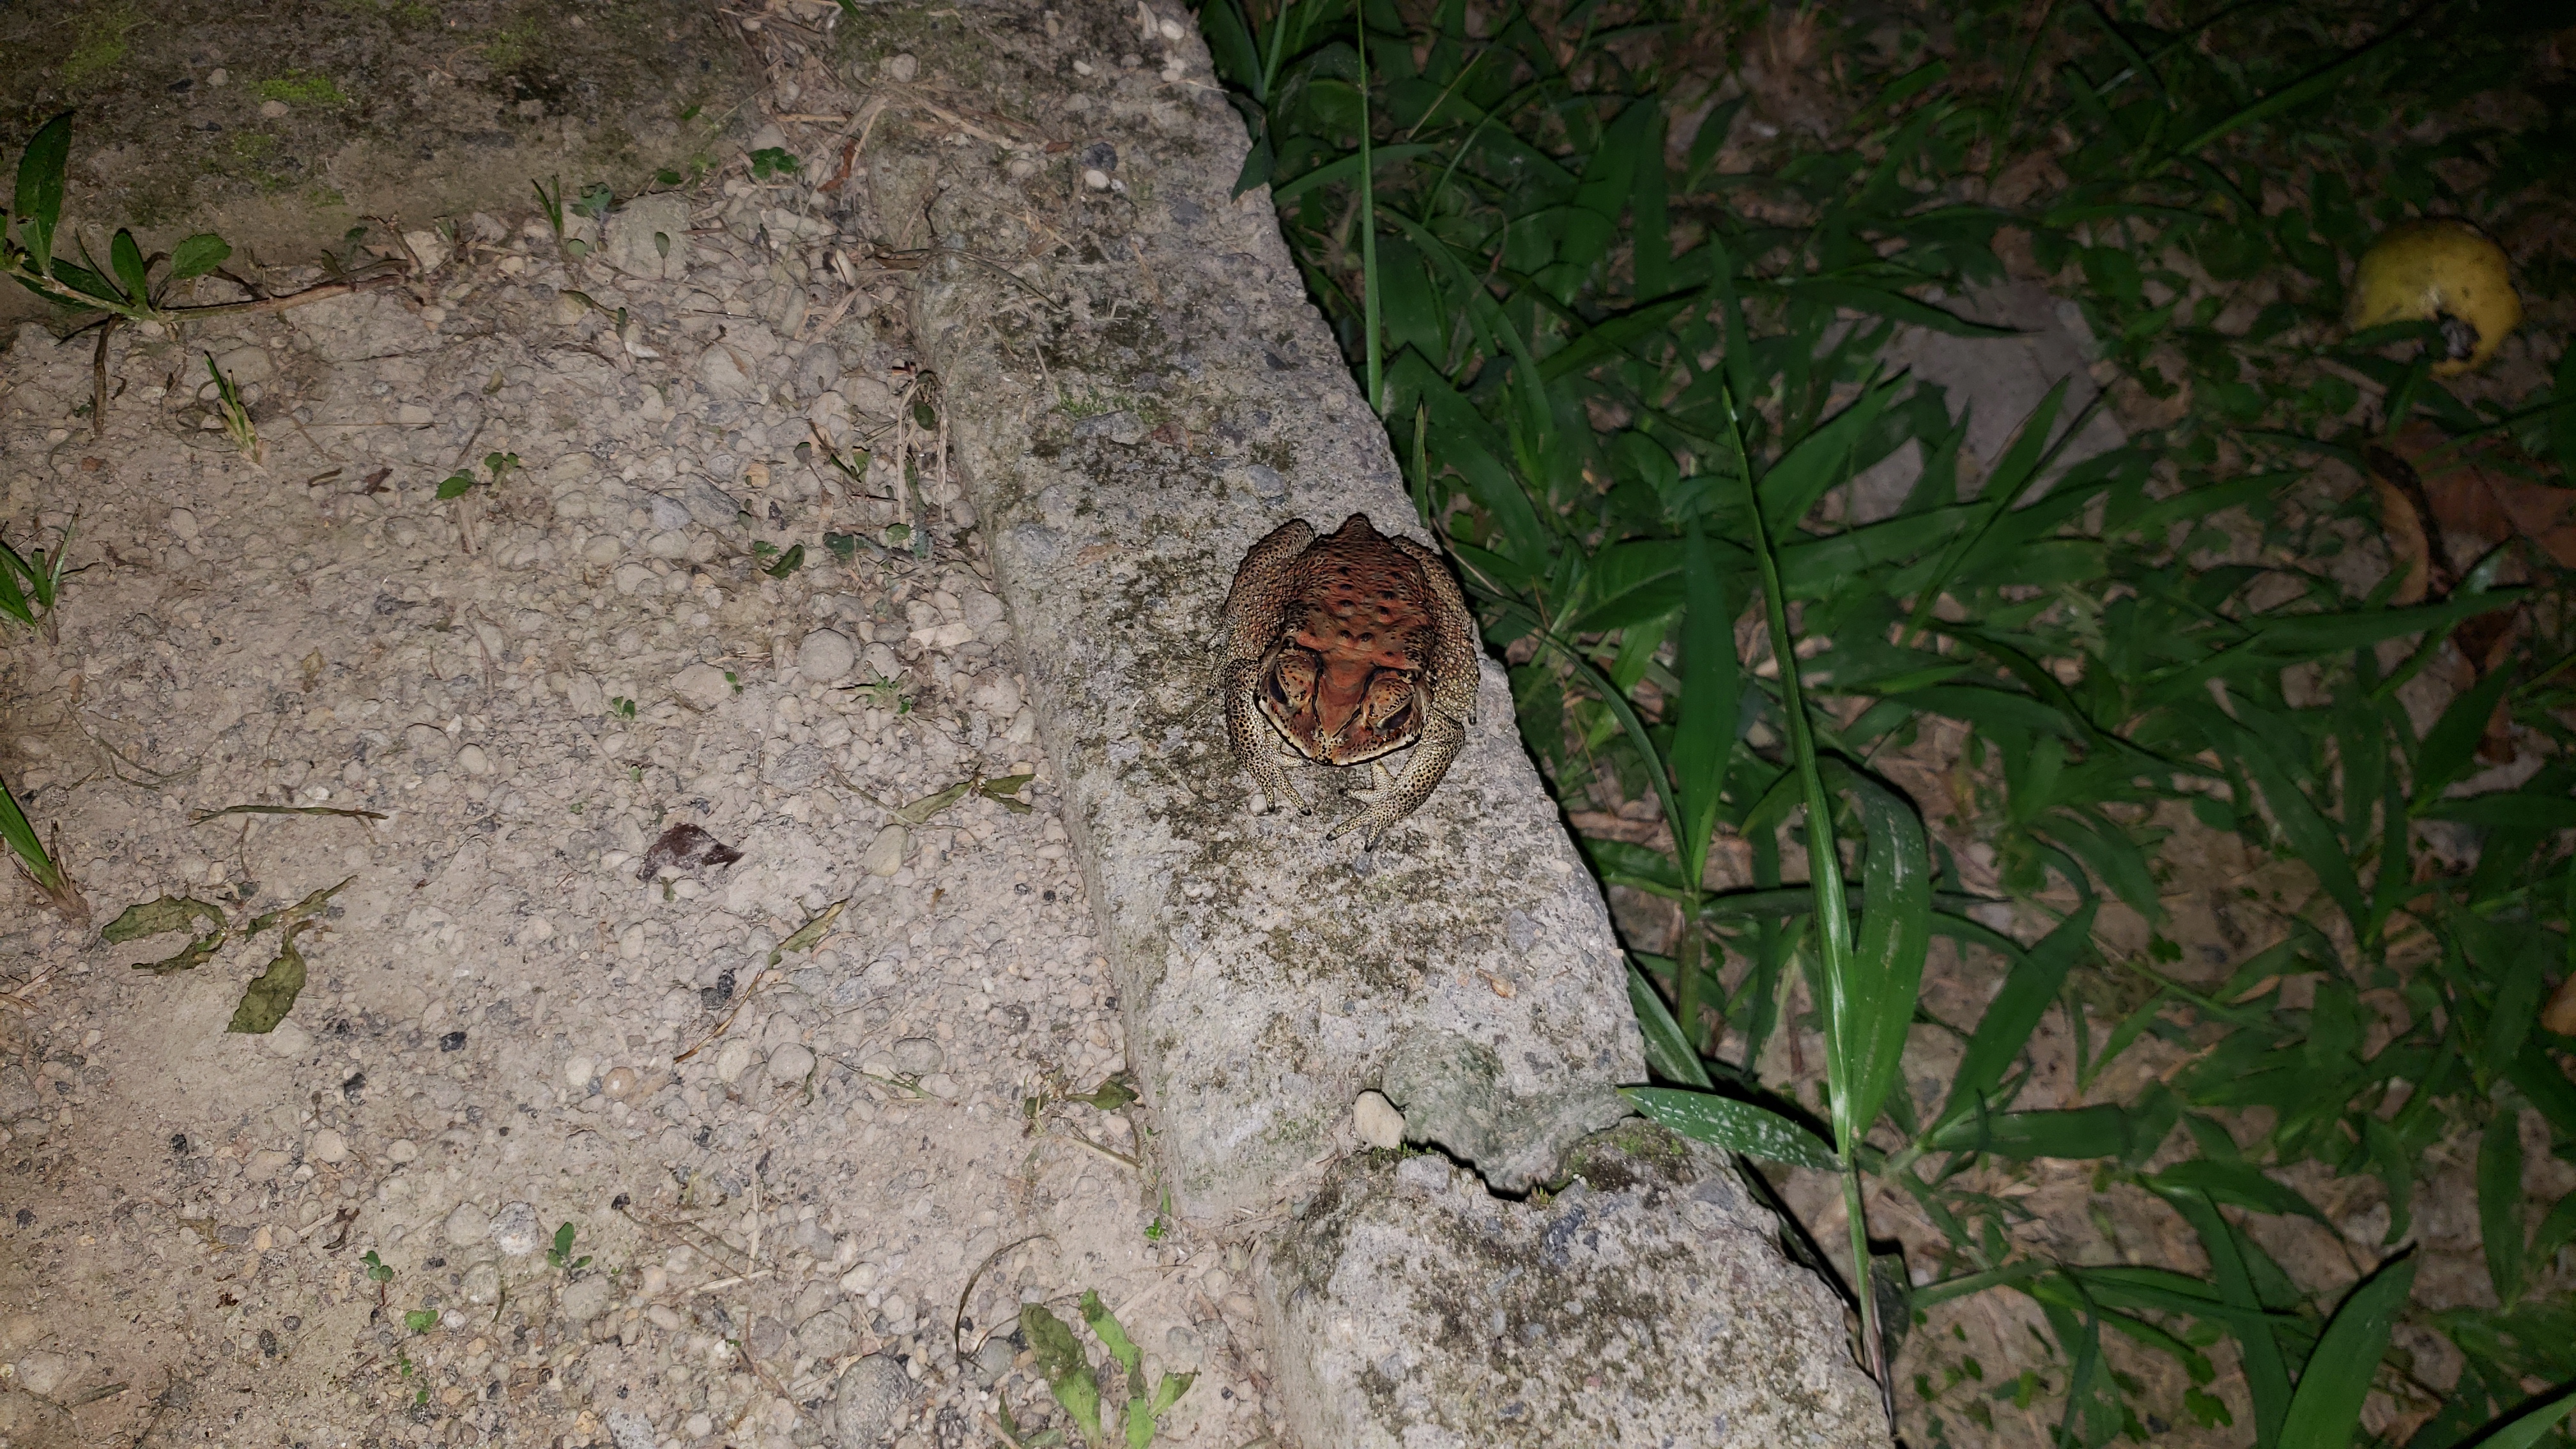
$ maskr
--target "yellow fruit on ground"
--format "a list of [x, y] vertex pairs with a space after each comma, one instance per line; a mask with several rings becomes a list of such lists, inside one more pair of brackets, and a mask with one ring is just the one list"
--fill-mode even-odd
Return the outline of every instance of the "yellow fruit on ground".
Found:
[[2454, 376], [2484, 364], [2521, 320], [2522, 311], [2504, 252], [2475, 226], [2451, 218], [2403, 222], [2385, 231], [2361, 258], [2348, 299], [2345, 322], [2354, 331], [2401, 321], [2439, 322], [2448, 354], [2431, 369], [2436, 376]]

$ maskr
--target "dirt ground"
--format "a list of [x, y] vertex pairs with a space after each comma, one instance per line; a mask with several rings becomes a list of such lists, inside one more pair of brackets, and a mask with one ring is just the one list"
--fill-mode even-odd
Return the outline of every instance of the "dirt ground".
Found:
[[[631, 202], [573, 258], [542, 219], [477, 214], [410, 240], [424, 271], [360, 295], [113, 345], [104, 436], [92, 434], [90, 348], [26, 326], [0, 359], [0, 473], [8, 538], [21, 546], [75, 528], [58, 636], [16, 631], [0, 653], [0, 769], [59, 847], [95, 918], [67, 922], [12, 885], [0, 935], [0, 1446], [117, 1442], [954, 1446], [1052, 1412], [1010, 1333], [1024, 1301], [1071, 1319], [1084, 1289], [1115, 1308], [1154, 1369], [1198, 1372], [1158, 1442], [1232, 1448], [1265, 1442], [1271, 1415], [1244, 1276], [1249, 1225], [1191, 1227], [1158, 1213], [1136, 1110], [1097, 1092], [1122, 1066], [1121, 1023], [967, 505], [938, 459], [935, 390], [909, 364], [901, 275], [864, 261], [876, 226], [866, 160], [755, 181], [736, 157], [721, 181]], [[784, 46], [757, 104], [778, 115], [853, 109], [819, 52]], [[101, 942], [120, 911], [167, 896], [204, 903], [187, 926], [219, 937], [201, 965], [155, 974], [187, 933]], [[308, 978], [282, 1025], [264, 1035], [227, 1031], [247, 987], [286, 946]], [[222, 430], [207, 355], [247, 399], [258, 442], [247, 452]], [[700, 829], [740, 860], [652, 852], [675, 826]], [[841, 160], [820, 126], [752, 138]], [[1169, 83], [1108, 59], [1104, 87]], [[306, 919], [247, 928], [322, 891]]]

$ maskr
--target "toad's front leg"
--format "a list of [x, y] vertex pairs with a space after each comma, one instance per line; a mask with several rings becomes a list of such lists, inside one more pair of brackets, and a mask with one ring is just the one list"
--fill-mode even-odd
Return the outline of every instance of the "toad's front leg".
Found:
[[1365, 848], [1374, 849], [1389, 829], [1410, 814], [1431, 795], [1465, 744], [1467, 731], [1461, 721], [1434, 710], [1400, 777], [1390, 775], [1380, 763], [1372, 762], [1373, 786], [1350, 792], [1367, 803], [1367, 808], [1335, 825], [1327, 837], [1336, 838], [1356, 828], [1365, 830]]
[[1283, 743], [1273, 726], [1260, 712], [1257, 701], [1260, 663], [1257, 659], [1230, 659], [1223, 665], [1221, 683], [1228, 741], [1237, 761], [1268, 796], [1271, 808], [1291, 807], [1301, 814], [1311, 813], [1307, 804], [1289, 781], [1282, 752]]

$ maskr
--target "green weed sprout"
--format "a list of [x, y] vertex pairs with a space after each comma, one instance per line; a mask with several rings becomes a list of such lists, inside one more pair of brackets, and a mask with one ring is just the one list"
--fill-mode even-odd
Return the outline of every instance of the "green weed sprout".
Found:
[[173, 284], [213, 272], [229, 258], [232, 249], [218, 234], [202, 233], [183, 239], [170, 253], [146, 255], [130, 230], [118, 229], [110, 243], [108, 264], [101, 267], [80, 239], [81, 264], [57, 253], [58, 230], [64, 198], [71, 116], [67, 111], [36, 131], [22, 154], [6, 226], [0, 228], [0, 272], [41, 297], [77, 312], [102, 312], [133, 323], [168, 321], [183, 313], [202, 315], [211, 309], [166, 307], [162, 299]]
[[210, 353], [205, 355], [206, 364], [218, 392], [217, 405], [225, 433], [245, 457], [258, 464], [263, 452], [253, 420], [237, 386], [223, 373]]
[[567, 212], [600, 221], [613, 202], [613, 192], [603, 183], [594, 182], [567, 206], [565, 182], [557, 175], [550, 193], [544, 182], [531, 181], [558, 246], [568, 259], [577, 261], [589, 254], [593, 244], [581, 238], [566, 236]]
[[31, 549], [32, 561], [0, 540], [0, 615], [31, 627], [43, 625], [49, 643], [59, 641], [55, 614], [73, 526], [67, 524], [50, 558], [42, 548]]
[[[19, 873], [33, 885], [51, 908], [74, 922], [86, 922], [89, 918], [88, 906], [56, 856], [50, 852], [4, 780], [0, 782], [0, 837], [6, 840]], [[59, 845], [59, 827], [55, 839]]]
[[207, 231], [186, 237], [167, 252], [147, 253], [129, 228], [115, 230], [104, 266], [91, 254], [86, 238], [74, 238], [80, 261], [63, 254], [60, 224], [64, 201], [72, 113], [66, 111], [39, 127], [22, 152], [7, 211], [0, 213], [0, 274], [90, 325], [99, 325], [92, 406], [93, 432], [105, 435], [107, 340], [117, 324], [168, 325], [241, 313], [268, 312], [344, 294], [400, 275], [408, 265], [391, 259], [298, 292], [225, 303], [172, 305], [167, 298], [175, 285], [215, 273], [233, 252], [221, 236]]
[[544, 1254], [549, 1265], [568, 1273], [588, 1266], [593, 1259], [589, 1254], [574, 1259], [572, 1252], [577, 1230], [574, 1223], [566, 1221], [558, 1227]]
[[1072, 1329], [1039, 1303], [1024, 1306], [1021, 1326], [1051, 1393], [1091, 1444], [1103, 1449], [1112, 1443], [1108, 1428], [1123, 1425], [1123, 1439], [1129, 1449], [1149, 1449], [1161, 1416], [1182, 1397], [1195, 1379], [1194, 1373], [1161, 1374], [1148, 1395], [1141, 1352], [1094, 1290], [1087, 1290], [1079, 1301], [1082, 1316], [1122, 1371], [1128, 1395], [1123, 1415], [1113, 1415], [1104, 1423], [1101, 1385]]
[[442, 501], [458, 498], [477, 486], [488, 486], [496, 489], [508, 472], [520, 466], [520, 458], [514, 453], [493, 452], [486, 455], [483, 464], [489, 479], [477, 479], [470, 469], [460, 469], [439, 483], [436, 496]]

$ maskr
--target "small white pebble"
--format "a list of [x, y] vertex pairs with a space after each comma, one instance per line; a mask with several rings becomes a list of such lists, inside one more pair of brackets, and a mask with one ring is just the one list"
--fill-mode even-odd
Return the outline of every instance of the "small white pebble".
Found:
[[1088, 188], [1096, 191], [1107, 190], [1110, 185], [1110, 178], [1105, 171], [1097, 168], [1087, 168], [1084, 173], [1084, 182]]
[[1371, 1090], [1360, 1094], [1353, 1104], [1354, 1125], [1360, 1138], [1374, 1148], [1393, 1150], [1402, 1145], [1406, 1121], [1401, 1112], [1381, 1093]]

